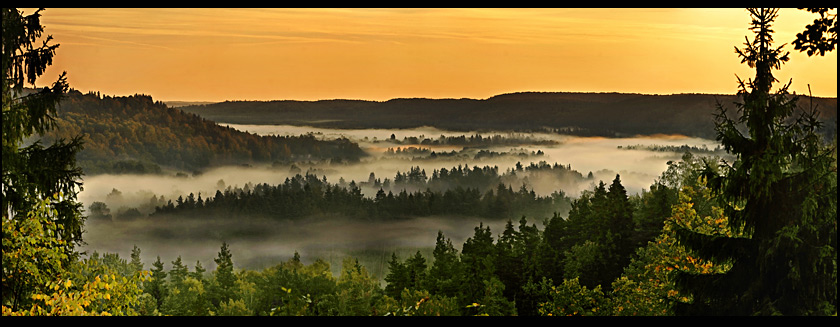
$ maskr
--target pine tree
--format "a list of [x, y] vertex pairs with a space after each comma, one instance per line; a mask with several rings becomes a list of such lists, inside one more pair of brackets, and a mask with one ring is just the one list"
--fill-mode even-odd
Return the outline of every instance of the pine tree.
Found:
[[172, 267], [169, 272], [170, 284], [173, 287], [179, 287], [184, 281], [188, 276], [189, 272], [188, 271], [188, 266], [184, 265], [182, 261], [181, 256], [178, 256], [176, 260], [172, 262]]
[[426, 269], [427, 267], [426, 260], [421, 254], [418, 250], [413, 257], [406, 259], [405, 264], [408, 274], [409, 290], [421, 290], [423, 286], [426, 282], [427, 274]]
[[206, 269], [201, 265], [200, 261], [196, 261], [196, 263], [194, 267], [194, 272], [190, 273], [189, 272], [189, 276], [203, 283], [205, 283], [204, 276], [205, 271], [206, 273]]
[[475, 233], [473, 237], [467, 239], [464, 244], [461, 253], [460, 301], [465, 304], [469, 304], [477, 301], [483, 297], [483, 291], [485, 287], [485, 282], [495, 277], [496, 271], [495, 264], [497, 252], [494, 245], [491, 231], [489, 226], [485, 227], [481, 222], [479, 226], [474, 228]]
[[729, 218], [729, 228], [740, 232], [741, 237], [698, 234], [686, 229], [679, 230], [679, 240], [703, 258], [719, 262], [731, 262], [732, 268], [722, 274], [714, 275], [679, 274], [678, 286], [694, 296], [693, 304], [679, 308], [679, 312], [687, 314], [756, 315], [813, 315], [836, 314], [836, 199], [836, 148], [826, 146], [817, 131], [820, 126], [814, 110], [804, 111], [795, 116], [797, 97], [786, 92], [790, 83], [771, 93], [772, 85], [777, 81], [771, 72], [790, 59], [782, 46], [774, 47], [771, 26], [777, 16], [778, 9], [748, 9], [752, 17], [751, 29], [755, 34], [754, 40], [746, 42], [743, 49], [736, 48], [736, 52], [756, 73], [755, 80], [739, 81], [741, 102], [736, 104], [739, 116], [734, 119], [728, 117], [724, 106], [719, 104], [716, 119], [717, 138], [736, 159], [732, 164], [721, 162], [722, 175], [715, 173], [713, 167], [708, 167], [704, 173]]
[[450, 239], [444, 237], [443, 233], [439, 231], [436, 239], [436, 243], [433, 255], [434, 259], [429, 271], [425, 288], [432, 294], [441, 295], [448, 297], [454, 297], [458, 294], [459, 282], [458, 278], [460, 275], [459, 270], [460, 264], [458, 251], [454, 247]]
[[154, 297], [157, 307], [161, 308], [164, 300], [168, 294], [167, 272], [164, 269], [164, 265], [158, 255], [156, 262], [153, 263], [151, 271], [152, 275], [151, 280], [144, 285], [144, 291]]
[[135, 272], [139, 272], [143, 270], [143, 264], [141, 260], [140, 255], [141, 251], [140, 248], [135, 245], [134, 246], [131, 253], [131, 265], [133, 269]]
[[384, 290], [386, 295], [396, 299], [399, 299], [403, 289], [409, 288], [409, 280], [407, 268], [404, 263], [402, 263], [396, 255], [396, 253], [392, 253], [391, 260], [388, 262], [389, 266], [388, 273], [385, 278], [387, 284]]
[[218, 306], [220, 302], [224, 302], [233, 297], [236, 280], [232, 259], [232, 255], [226, 242], [223, 242], [220, 251], [214, 261], [217, 265], [216, 270], [214, 270], [214, 282], [210, 290], [210, 298], [214, 306]]

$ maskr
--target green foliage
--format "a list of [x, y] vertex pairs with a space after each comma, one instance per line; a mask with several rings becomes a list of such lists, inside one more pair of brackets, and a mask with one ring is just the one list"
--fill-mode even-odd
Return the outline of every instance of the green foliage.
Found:
[[475, 315], [488, 316], [516, 316], [516, 309], [515, 304], [507, 299], [503, 294], [506, 285], [500, 281], [497, 277], [493, 276], [488, 280], [484, 280], [483, 295], [477, 302], [467, 306], [468, 313], [475, 312]]
[[130, 256], [131, 260], [130, 264], [133, 271], [138, 272], [143, 270], [143, 264], [141, 260], [140, 255], [141, 251], [140, 248], [135, 245], [132, 250]]
[[788, 84], [771, 93], [773, 83], [777, 81], [772, 72], [779, 69], [789, 58], [782, 46], [774, 48], [771, 26], [777, 15], [777, 9], [749, 9], [755, 38], [736, 52], [750, 67], [756, 69], [755, 79], [746, 82], [739, 80], [741, 102], [735, 103], [739, 115], [733, 119], [728, 116], [724, 107], [720, 104], [716, 122], [717, 138], [737, 159], [731, 164], [721, 163], [721, 175], [709, 168], [705, 173], [710, 186], [719, 197], [730, 228], [744, 237], [709, 235], [682, 230], [678, 234], [680, 241], [703, 257], [719, 262], [731, 262], [733, 267], [720, 276], [710, 276], [687, 273], [680, 275], [680, 288], [694, 295], [694, 303], [681, 308], [681, 312], [691, 314], [784, 315], [828, 315], [836, 312], [836, 159], [835, 150], [825, 144], [818, 132], [821, 125], [814, 110], [796, 113], [798, 97], [787, 93]]
[[436, 238], [436, 244], [433, 253], [433, 261], [429, 269], [425, 287], [430, 293], [451, 298], [455, 298], [458, 293], [460, 281], [459, 279], [461, 275], [459, 253], [454, 247], [450, 239], [444, 237], [443, 233], [439, 231]]
[[728, 219], [712, 197], [710, 191], [702, 180], [695, 186], [684, 186], [679, 194], [679, 202], [672, 206], [672, 213], [665, 219], [662, 233], [643, 247], [637, 249], [636, 256], [625, 269], [621, 277], [613, 282], [612, 287], [613, 291], [609, 294], [610, 302], [608, 306], [612, 311], [612, 315], [674, 315], [674, 304], [690, 302], [690, 294], [682, 294], [676, 287], [677, 273], [686, 272], [701, 275], [710, 275], [721, 274], [732, 266], [725, 263], [716, 264], [710, 261], [699, 258], [676, 241], [676, 230], [685, 228], [707, 235], [719, 235], [736, 236], [727, 226]]
[[55, 223], [53, 217], [57, 214], [49, 200], [44, 200], [36, 203], [34, 210], [28, 212], [26, 219], [6, 220], [5, 215], [2, 227], [3, 232], [2, 245], [2, 267], [3, 309], [5, 314], [7, 310], [14, 312], [27, 307], [32, 305], [31, 293], [46, 292], [47, 284], [60, 277], [67, 269], [67, 255], [63, 250], [66, 242], [57, 236], [61, 226]]
[[582, 284], [592, 288], [599, 285], [609, 290], [611, 282], [621, 274], [622, 268], [628, 264], [641, 236], [635, 230], [633, 208], [618, 175], [608, 187], [602, 182], [592, 191], [583, 192], [580, 198], [574, 201], [567, 221], [558, 225], [558, 230], [550, 232], [548, 240], [553, 246], [554, 256], [558, 256], [555, 251], [562, 251], [563, 277], [569, 279], [579, 276]]
[[439, 295], [432, 295], [427, 291], [404, 289], [400, 295], [400, 301], [385, 295], [378, 304], [376, 313], [386, 316], [456, 316], [461, 315], [461, 309], [455, 298]]
[[258, 315], [327, 315], [332, 308], [329, 299], [337, 290], [336, 279], [332, 276], [329, 263], [319, 259], [305, 266], [297, 255], [288, 261], [266, 269], [258, 273], [242, 274], [242, 278], [246, 279], [248, 285], [253, 285], [252, 299], [242, 298], [252, 303], [251, 309]]
[[169, 285], [173, 287], [180, 287], [185, 280], [188, 276], [189, 272], [188, 268], [183, 264], [180, 256], [178, 256], [176, 260], [172, 262], [172, 267], [169, 271]]
[[483, 223], [474, 229], [474, 235], [466, 240], [461, 251], [461, 262], [462, 266], [461, 270], [459, 300], [464, 305], [474, 303], [480, 300], [484, 295], [484, 291], [485, 287], [484, 282], [494, 277], [496, 272], [495, 263], [497, 254], [493, 241], [492, 234], [489, 226], [484, 228]]
[[237, 278], [234, 272], [232, 257], [228, 244], [224, 241], [217, 256], [214, 260], [217, 266], [213, 273], [213, 279], [210, 285], [209, 297], [214, 306], [219, 306], [219, 303], [225, 302], [233, 297]]
[[169, 286], [167, 282], [167, 274], [164, 269], [164, 265], [161, 261], [161, 258], [158, 256], [156, 261], [153, 263], [153, 267], [151, 270], [151, 279], [148, 283], [144, 284], [144, 292], [151, 295], [155, 299], [156, 308], [160, 308], [162, 306], [164, 299], [168, 296]]
[[2, 8], [3, 43], [2, 64], [2, 192], [1, 198], [4, 221], [11, 219], [27, 219], [27, 212], [33, 211], [39, 201], [48, 199], [53, 202], [53, 209], [56, 213], [53, 218], [61, 227], [58, 237], [67, 242], [61, 246], [67, 255], [67, 261], [74, 259], [73, 247], [81, 243], [84, 218], [81, 213], [81, 205], [75, 199], [81, 188], [80, 178], [81, 170], [75, 166], [75, 156], [82, 144], [79, 137], [71, 136], [69, 141], [61, 139], [45, 148], [39, 141], [25, 147], [21, 147], [25, 139], [36, 133], [43, 134], [54, 128], [54, 117], [57, 113], [56, 107], [68, 87], [63, 73], [52, 86], [31, 92], [23, 89], [25, 83], [33, 84], [51, 63], [58, 45], [51, 45], [51, 35], [42, 40], [43, 28], [40, 24], [41, 10], [26, 16], [15, 8]]
[[243, 299], [236, 300], [231, 299], [226, 302], [220, 302], [218, 310], [215, 315], [222, 316], [247, 316], [252, 315], [252, 313]]
[[107, 254], [102, 258], [95, 252], [90, 258], [79, 261], [71, 261], [69, 267], [62, 265], [64, 254], [61, 247], [52, 246], [57, 241], [54, 230], [57, 226], [49, 217], [51, 211], [48, 201], [42, 201], [35, 211], [30, 212], [30, 219], [23, 221], [16, 220], [3, 224], [3, 275], [4, 297], [16, 292], [27, 297], [10, 296], [3, 302], [3, 315], [136, 315], [141, 308], [140, 298], [142, 293], [140, 286], [148, 277], [148, 271], [134, 271], [127, 261], [114, 254]]
[[339, 278], [337, 284], [337, 291], [330, 300], [330, 308], [329, 315], [346, 316], [367, 316], [375, 313], [375, 301], [381, 296], [382, 291], [377, 280], [368, 274], [367, 270], [359, 264], [357, 259], [347, 258], [344, 260]]
[[194, 278], [187, 277], [171, 287], [167, 296], [163, 302], [160, 310], [162, 314], [166, 315], [187, 316], [205, 316], [210, 314], [211, 310], [211, 306], [204, 287], [202, 283]]
[[606, 304], [604, 293], [601, 290], [600, 286], [590, 289], [580, 284], [577, 278], [564, 280], [560, 284], [555, 286], [550, 280], [544, 279], [538, 284], [533, 284], [531, 287], [533, 292], [544, 294], [549, 300], [539, 304], [538, 309], [539, 314], [545, 316], [594, 316], [603, 314], [601, 307]]
[[598, 276], [591, 273], [604, 270], [606, 261], [603, 256], [606, 251], [601, 244], [588, 240], [573, 246], [565, 253], [565, 260], [563, 261], [564, 271], [564, 278], [569, 279], [577, 278], [583, 280], [582, 284], [587, 285], [600, 285], [602, 281]]
[[404, 263], [399, 260], [395, 253], [392, 253], [391, 259], [388, 263], [388, 273], [384, 279], [387, 284], [384, 290], [385, 294], [393, 298], [398, 299], [403, 290], [408, 288], [409, 285], [407, 268]]
[[388, 273], [384, 279], [388, 283], [384, 290], [385, 294], [391, 297], [399, 300], [403, 290], [420, 290], [425, 288], [427, 284], [427, 267], [426, 260], [418, 250], [413, 257], [406, 258], [405, 262], [401, 262], [394, 252], [389, 263]]
[[[71, 141], [59, 140], [45, 149], [39, 141], [22, 148], [23, 140], [34, 134], [43, 134], [55, 127], [53, 119], [57, 112], [56, 107], [68, 87], [65, 76], [61, 74], [52, 86], [37, 90], [24, 90], [24, 84], [33, 84], [51, 63], [58, 46], [51, 44], [51, 36], [42, 37], [44, 30], [40, 23], [41, 8], [28, 16], [14, 8], [2, 8], [2, 17], [2, 194], [0, 198], [3, 224], [2, 241], [3, 260], [2, 279], [2, 306], [4, 315], [113, 314], [129, 314], [136, 285], [106, 275], [93, 281], [78, 276], [73, 270], [79, 256], [74, 247], [82, 242], [82, 229], [84, 222], [80, 204], [76, 200], [77, 192], [81, 190], [79, 179], [82, 171], [75, 166], [75, 155], [82, 148], [79, 137], [72, 137]], [[126, 303], [102, 304], [101, 299], [109, 299], [113, 295]]]

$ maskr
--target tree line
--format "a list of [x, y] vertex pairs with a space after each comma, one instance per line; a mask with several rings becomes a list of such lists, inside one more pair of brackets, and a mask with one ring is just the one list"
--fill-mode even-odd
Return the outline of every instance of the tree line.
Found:
[[[427, 177], [424, 170], [414, 166], [406, 173], [397, 172], [393, 182], [386, 178], [383, 183], [372, 174], [370, 180], [358, 184], [354, 181], [334, 184], [313, 174], [298, 174], [277, 185], [259, 184], [242, 187], [231, 187], [203, 197], [192, 193], [156, 207], [153, 217], [164, 217], [168, 219], [196, 217], [262, 217], [274, 219], [296, 219], [318, 215], [335, 215], [360, 219], [388, 219], [440, 215], [474, 216], [500, 219], [524, 215], [535, 217], [548, 217], [557, 212], [567, 213], [571, 200], [561, 190], [547, 196], [539, 196], [524, 185], [515, 190], [504, 182], [496, 167], [471, 168], [459, 166], [452, 169], [434, 170], [431, 177]], [[367, 197], [362, 194], [362, 187], [377, 190], [374, 196]], [[532, 164], [528, 167], [538, 171], [539, 166]], [[100, 212], [99, 208], [92, 208], [92, 212]]]

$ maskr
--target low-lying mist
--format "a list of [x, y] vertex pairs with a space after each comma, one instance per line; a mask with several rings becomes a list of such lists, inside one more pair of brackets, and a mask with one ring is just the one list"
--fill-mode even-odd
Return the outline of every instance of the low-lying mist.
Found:
[[[393, 180], [398, 172], [407, 172], [412, 167], [420, 167], [428, 176], [441, 168], [497, 166], [500, 174], [516, 169], [518, 163], [525, 166], [543, 161], [550, 165], [560, 164], [587, 176], [591, 171], [593, 180], [552, 180], [543, 176], [527, 179], [527, 187], [542, 197], [560, 189], [573, 199], [601, 180], [608, 184], [618, 175], [630, 195], [648, 188], [667, 168], [667, 161], [679, 161], [683, 153], [648, 150], [645, 146], [689, 146], [715, 148], [717, 143], [710, 140], [677, 136], [619, 138], [577, 137], [540, 133], [465, 133], [426, 128], [399, 130], [334, 130], [294, 126], [228, 125], [238, 129], [258, 134], [297, 135], [308, 133], [327, 139], [343, 137], [357, 143], [371, 155], [358, 162], [298, 162], [291, 165], [237, 166], [208, 169], [198, 174], [178, 177], [166, 175], [97, 175], [84, 177], [84, 189], [78, 197], [87, 211], [94, 201], [104, 202], [114, 215], [135, 207], [144, 215], [154, 210], [153, 196], [171, 201], [191, 193], [207, 197], [219, 190], [263, 183], [276, 185], [297, 174], [311, 173], [332, 183], [367, 182], [372, 178]], [[87, 221], [86, 249], [101, 252], [114, 252], [127, 257], [134, 245], [141, 247], [143, 260], [148, 268], [158, 255], [167, 265], [178, 256], [191, 265], [198, 259], [209, 271], [215, 267], [213, 261], [223, 241], [229, 243], [237, 265], [252, 267], [268, 266], [289, 259], [297, 250], [304, 260], [333, 257], [333, 271], [338, 272], [341, 257], [372, 249], [390, 253], [399, 249], [431, 249], [439, 229], [459, 248], [481, 221], [473, 218], [423, 218], [383, 223], [367, 223], [332, 217], [324, 217], [293, 221], [269, 221], [237, 217], [236, 224], [214, 220], [144, 219], [120, 222]], [[512, 139], [528, 139], [519, 144], [489, 145], [481, 147], [426, 143], [410, 144], [411, 138], [435, 140], [476, 134]], [[378, 189], [362, 187], [363, 195], [373, 197]], [[495, 236], [505, 221], [491, 222]], [[525, 179], [517, 179], [513, 189], [519, 189]], [[541, 227], [541, 220], [528, 219]], [[406, 147], [414, 150], [402, 152]]]
[[455, 244], [463, 244], [465, 240], [473, 235], [474, 228], [480, 224], [490, 227], [494, 233], [501, 231], [505, 221], [490, 221], [467, 217], [426, 217], [404, 220], [370, 222], [346, 219], [342, 217], [314, 217], [292, 221], [269, 220], [249, 217], [240, 217], [232, 224], [231, 220], [211, 219], [171, 219], [158, 217], [115, 223], [87, 223], [85, 238], [87, 251], [119, 253], [121, 257], [128, 257], [134, 244], [141, 249], [141, 259], [148, 270], [159, 255], [168, 268], [171, 261], [180, 256], [185, 264], [192, 268], [198, 260], [204, 268], [211, 272], [216, 266], [213, 260], [217, 255], [223, 242], [228, 243], [236, 266], [251, 269], [260, 269], [288, 260], [297, 252], [305, 264], [319, 258], [331, 263], [332, 272], [338, 276], [343, 258], [348, 256], [355, 257], [372, 273], [381, 278], [391, 253], [395, 252], [402, 257], [421, 251], [428, 258], [439, 230]]

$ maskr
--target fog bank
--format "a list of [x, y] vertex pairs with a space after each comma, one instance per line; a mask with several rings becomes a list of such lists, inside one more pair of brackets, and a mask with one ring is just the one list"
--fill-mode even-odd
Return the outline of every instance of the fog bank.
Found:
[[[166, 175], [97, 175], [84, 177], [84, 190], [78, 195], [86, 211], [94, 201], [105, 202], [113, 215], [131, 208], [138, 208], [144, 215], [154, 210], [150, 200], [161, 196], [173, 202], [179, 197], [191, 194], [212, 197], [217, 190], [263, 183], [275, 185], [296, 174], [311, 173], [334, 184], [344, 181], [366, 182], [374, 174], [375, 178], [393, 180], [397, 172], [407, 172], [412, 167], [421, 167], [429, 177], [434, 170], [449, 169], [460, 165], [470, 167], [497, 166], [500, 175], [515, 168], [518, 162], [524, 166], [541, 161], [570, 167], [584, 176], [591, 172], [595, 180], [570, 182], [543, 178], [528, 179], [528, 187], [544, 197], [559, 188], [574, 199], [583, 190], [591, 190], [599, 180], [608, 184], [620, 173], [622, 183], [631, 195], [647, 188], [667, 169], [667, 161], [679, 161], [683, 153], [648, 150], [645, 146], [690, 146], [715, 148], [717, 143], [710, 140], [677, 136], [620, 138], [578, 137], [548, 134], [497, 133], [504, 137], [528, 136], [533, 140], [550, 140], [550, 144], [520, 144], [500, 146], [468, 147], [451, 145], [407, 144], [404, 140], [413, 137], [433, 139], [477, 134], [443, 131], [432, 128], [397, 130], [336, 130], [289, 126], [229, 125], [235, 128], [260, 134], [295, 135], [311, 132], [324, 139], [344, 137], [360, 144], [371, 156], [357, 163], [303, 162], [292, 165], [219, 167], [206, 170], [197, 175], [177, 177]], [[158, 255], [168, 268], [179, 254], [191, 269], [197, 259], [209, 271], [215, 268], [213, 261], [223, 241], [229, 243], [237, 267], [262, 267], [285, 261], [297, 251], [307, 263], [319, 257], [330, 260], [337, 274], [343, 256], [365, 254], [364, 261], [372, 272], [381, 272], [392, 251], [429, 251], [433, 246], [439, 229], [459, 248], [481, 221], [473, 218], [430, 217], [380, 223], [353, 221], [334, 217], [305, 219], [300, 221], [270, 221], [236, 217], [229, 220], [151, 220], [147, 218], [113, 223], [88, 221], [84, 238], [88, 244], [84, 249], [117, 253], [127, 258], [134, 244], [140, 247], [147, 269]], [[388, 154], [387, 149], [412, 147], [424, 150], [400, 155]], [[491, 223], [493, 235], [497, 237], [505, 221]], [[376, 190], [362, 188], [365, 196], [373, 196]], [[387, 257], [371, 258], [371, 253], [387, 253]], [[478, 156], [479, 151], [496, 152], [491, 156]], [[431, 151], [448, 155], [430, 156]], [[541, 227], [541, 221], [530, 221]], [[479, 133], [488, 137], [495, 133]], [[510, 185], [516, 190], [522, 185]]]

